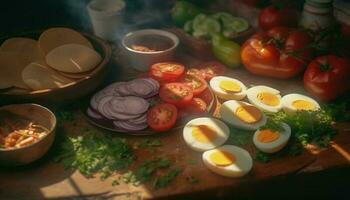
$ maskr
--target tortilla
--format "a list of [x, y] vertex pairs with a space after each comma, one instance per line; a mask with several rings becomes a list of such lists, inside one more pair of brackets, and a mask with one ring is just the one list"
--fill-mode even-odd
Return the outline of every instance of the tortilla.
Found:
[[90, 71], [82, 73], [67, 73], [58, 71], [58, 73], [65, 77], [73, 79], [79, 79], [86, 78], [90, 77], [94, 70]]
[[22, 78], [23, 80], [31, 89], [36, 90], [38, 90], [60, 88], [68, 84], [73, 82], [73, 80], [71, 80], [62, 76], [51, 69], [50, 68], [40, 64], [36, 63], [30, 63], [22, 72]]
[[92, 45], [83, 35], [76, 31], [72, 29], [66, 28], [56, 27], [58, 28], [51, 28], [43, 32], [40, 36], [38, 41], [39, 47], [43, 54], [46, 55], [52, 50], [56, 48], [57, 47], [67, 44], [80, 44], [92, 49], [94, 49]]
[[15, 37], [13, 38], [7, 39], [6, 41], [1, 44], [0, 51], [3, 52], [10, 52], [15, 53], [22, 54], [28, 58], [31, 62], [34, 62], [45, 63], [44, 58], [38, 46], [38, 42], [36, 40], [28, 38], [19, 37]]
[[61, 46], [54, 49], [47, 54], [46, 59], [46, 63], [51, 67], [59, 71], [69, 73], [80, 73], [87, 72], [91, 70], [97, 66], [101, 61], [101, 56], [94, 50], [82, 45], [78, 44], [66, 44]]
[[26, 57], [21, 54], [6, 52], [0, 52], [0, 89], [4, 89], [9, 88], [14, 86], [17, 87], [25, 89], [29, 89], [27, 85], [23, 82], [21, 75], [21, 73], [27, 64], [28, 65], [31, 61]]

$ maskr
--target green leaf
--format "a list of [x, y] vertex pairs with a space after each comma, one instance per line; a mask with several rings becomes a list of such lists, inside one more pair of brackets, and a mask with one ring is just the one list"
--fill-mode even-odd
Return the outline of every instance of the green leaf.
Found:
[[155, 180], [153, 185], [155, 189], [163, 188], [169, 185], [177, 176], [179, 174], [183, 171], [181, 170], [183, 169], [177, 168], [170, 171], [166, 174], [163, 176], [157, 177]]

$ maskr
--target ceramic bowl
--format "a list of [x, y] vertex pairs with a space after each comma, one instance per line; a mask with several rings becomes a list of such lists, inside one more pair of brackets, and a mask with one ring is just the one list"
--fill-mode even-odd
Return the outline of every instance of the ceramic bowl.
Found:
[[[125, 51], [126, 58], [129, 64], [135, 69], [139, 71], [146, 72], [152, 64], [159, 62], [170, 61], [172, 60], [175, 53], [175, 51], [179, 44], [179, 40], [176, 35], [167, 31], [155, 29], [143, 29], [145, 30], [140, 30], [126, 34], [123, 38], [122, 41], [123, 50]], [[149, 48], [149, 46], [154, 46], [152, 45], [159, 46], [151, 51], [142, 51], [134, 48], [136, 46], [141, 46]]]

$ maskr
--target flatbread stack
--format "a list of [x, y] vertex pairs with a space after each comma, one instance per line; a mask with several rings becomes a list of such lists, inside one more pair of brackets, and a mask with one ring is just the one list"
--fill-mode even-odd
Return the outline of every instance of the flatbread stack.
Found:
[[12, 89], [16, 90], [21, 89], [25, 91], [32, 90], [36, 91], [41, 90], [59, 88], [72, 84], [79, 79], [89, 77], [101, 61], [101, 56], [94, 49], [91, 43], [81, 34], [74, 30], [66, 28], [52, 28], [43, 32], [37, 40], [21, 37], [11, 38], [3, 42], [0, 48], [0, 89]]

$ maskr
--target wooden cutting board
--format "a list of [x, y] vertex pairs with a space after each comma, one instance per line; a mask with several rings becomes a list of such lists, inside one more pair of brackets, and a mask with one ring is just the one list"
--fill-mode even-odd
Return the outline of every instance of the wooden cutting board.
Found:
[[[336, 166], [349, 166], [349, 153], [350, 135], [343, 132], [335, 138], [342, 138], [340, 145], [343, 151], [333, 147], [318, 154], [313, 154], [312, 147], [299, 156], [293, 157], [283, 157], [266, 164], [255, 162], [252, 170], [247, 176], [240, 178], [226, 178], [212, 173], [201, 163], [201, 154], [193, 151], [188, 148], [182, 138], [182, 129], [157, 135], [140, 137], [119, 134], [115, 136], [127, 138], [130, 143], [135, 145], [145, 138], [161, 140], [163, 146], [153, 153], [142, 150], [136, 151], [139, 160], [164, 155], [171, 157], [175, 165], [181, 167], [183, 171], [168, 188], [154, 190], [151, 184], [147, 184], [136, 187], [122, 183], [116, 186], [112, 186], [112, 181], [118, 178], [119, 174], [113, 176], [104, 181], [100, 181], [98, 176], [93, 178], [87, 179], [78, 172], [69, 170], [64, 170], [63, 166], [52, 162], [53, 151], [40, 161], [29, 166], [11, 169], [0, 169], [0, 199], [30, 199], [59, 198], [83, 196], [92, 198], [99, 197], [108, 197], [112, 199], [128, 199], [172, 197], [180, 195], [206, 194], [215, 197], [231, 192], [238, 188], [247, 187], [255, 183], [272, 179], [283, 176], [291, 176], [297, 173], [312, 172], [316, 169], [323, 170]], [[306, 93], [303, 88], [301, 78], [290, 80], [277, 80], [253, 76], [243, 69], [229, 70], [227, 75], [238, 79], [248, 86], [259, 85], [263, 84], [280, 90], [283, 95], [290, 93]], [[74, 122], [67, 121], [62, 125], [66, 133], [73, 135], [82, 133], [86, 130], [94, 130], [104, 134], [112, 134], [96, 128], [86, 122], [78, 109], [74, 114], [76, 119]], [[137, 74], [129, 66], [121, 67], [116, 66], [114, 78], [120, 80], [122, 76], [129, 79]], [[200, 62], [189, 56], [181, 55], [176, 59], [190, 67]], [[196, 184], [192, 184], [187, 181], [188, 177], [195, 177], [200, 181]], [[350, 127], [350, 123], [345, 123], [341, 130]], [[244, 146], [249, 151], [253, 150], [250, 146]], [[117, 56], [116, 60], [121, 61]]]

